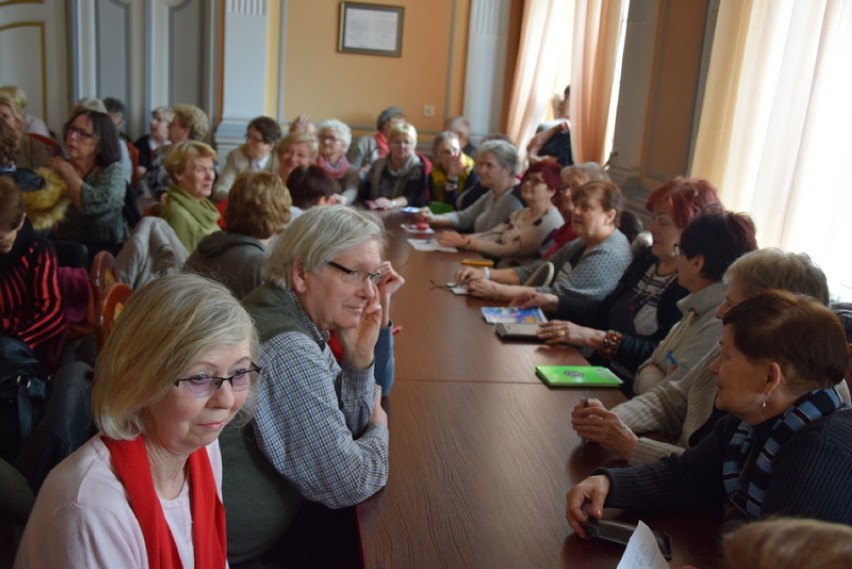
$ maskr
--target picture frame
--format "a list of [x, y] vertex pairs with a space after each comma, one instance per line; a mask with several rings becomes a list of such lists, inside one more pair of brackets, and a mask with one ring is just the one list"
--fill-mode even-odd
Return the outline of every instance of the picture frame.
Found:
[[340, 5], [338, 52], [347, 53], [396, 57], [401, 57], [404, 14], [404, 7], [343, 1]]

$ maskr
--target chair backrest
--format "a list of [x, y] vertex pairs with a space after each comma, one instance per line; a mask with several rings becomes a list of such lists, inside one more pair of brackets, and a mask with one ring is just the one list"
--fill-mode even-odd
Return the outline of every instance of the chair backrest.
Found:
[[99, 348], [103, 346], [114, 323], [123, 309], [125, 304], [133, 291], [128, 285], [116, 282], [108, 287], [97, 306], [95, 329], [97, 343]]
[[552, 262], [546, 261], [541, 263], [538, 267], [523, 284], [523, 286], [538, 287], [547, 287], [552, 283], [555, 273], [555, 268]]

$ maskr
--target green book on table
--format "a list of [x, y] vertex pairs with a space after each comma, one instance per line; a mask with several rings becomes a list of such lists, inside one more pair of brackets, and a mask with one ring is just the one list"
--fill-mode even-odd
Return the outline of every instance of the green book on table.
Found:
[[428, 207], [433, 214], [441, 214], [445, 213], [452, 212], [454, 208], [451, 204], [441, 203], [443, 202], [431, 201]]
[[623, 381], [608, 368], [601, 366], [542, 365], [538, 365], [536, 369], [536, 375], [547, 385], [555, 387], [618, 387]]

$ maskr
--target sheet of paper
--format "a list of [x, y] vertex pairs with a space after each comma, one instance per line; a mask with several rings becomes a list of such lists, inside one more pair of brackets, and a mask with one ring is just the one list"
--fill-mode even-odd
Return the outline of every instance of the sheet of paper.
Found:
[[456, 253], [457, 249], [453, 247], [441, 246], [433, 239], [414, 239], [410, 238], [406, 240], [416, 251], [435, 251]]
[[639, 521], [636, 529], [630, 539], [621, 560], [618, 565], [617, 569], [669, 569], [669, 565], [662, 554], [658, 546], [655, 538], [649, 527], [644, 522]]

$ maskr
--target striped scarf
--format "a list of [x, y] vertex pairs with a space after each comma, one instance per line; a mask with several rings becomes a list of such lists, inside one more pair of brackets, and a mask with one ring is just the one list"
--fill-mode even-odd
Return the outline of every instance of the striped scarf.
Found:
[[[782, 445], [794, 434], [809, 424], [834, 412], [842, 403], [834, 388], [825, 390], [814, 390], [803, 396], [774, 421], [769, 436], [761, 448], [755, 447], [755, 428], [744, 421], [740, 423], [726, 450], [723, 466], [723, 479], [725, 491], [734, 505], [754, 519], [760, 518], [764, 497], [771, 480], [774, 459]], [[749, 467], [750, 457], [754, 452], [758, 452], [753, 467]]]

